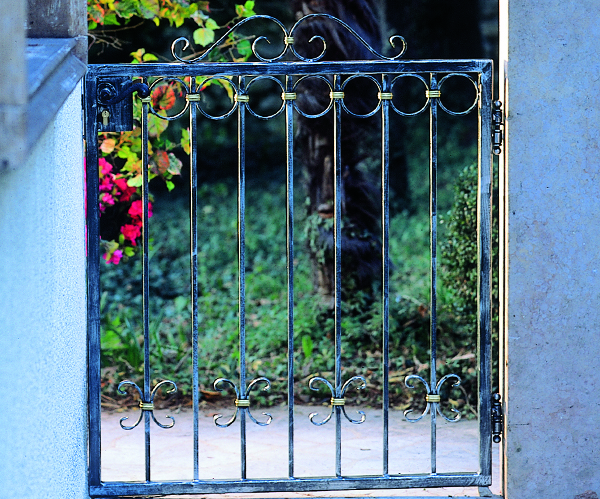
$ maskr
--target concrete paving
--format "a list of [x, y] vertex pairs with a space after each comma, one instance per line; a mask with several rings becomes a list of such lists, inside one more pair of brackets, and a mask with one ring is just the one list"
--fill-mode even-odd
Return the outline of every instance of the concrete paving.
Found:
[[[192, 448], [193, 418], [191, 410], [172, 411], [155, 411], [158, 421], [169, 423], [165, 416], [171, 413], [177, 421], [172, 429], [162, 429], [151, 422], [151, 477], [153, 481], [192, 480], [193, 474]], [[121, 417], [130, 416], [126, 423], [136, 422], [139, 413], [137, 409], [129, 413], [107, 412], [102, 413], [102, 481], [144, 481], [144, 439], [143, 422], [133, 430], [125, 431], [118, 425]], [[329, 407], [296, 406], [294, 411], [295, 427], [295, 477], [335, 476], [335, 424], [333, 419], [323, 426], [315, 426], [308, 420], [310, 412], [320, 412], [315, 421], [329, 413]], [[275, 407], [265, 410], [274, 416], [271, 424], [264, 427], [253, 424], [247, 417], [247, 478], [276, 478], [287, 477], [288, 449], [288, 422], [287, 407]], [[227, 428], [216, 427], [212, 418], [217, 411], [206, 406], [199, 412], [199, 466], [201, 479], [240, 479], [240, 418]], [[389, 434], [390, 449], [389, 462], [390, 474], [430, 473], [431, 469], [430, 434], [430, 416], [425, 416], [418, 424], [405, 421], [401, 411], [390, 411]], [[382, 473], [382, 416], [380, 410], [366, 409], [366, 421], [358, 426], [342, 420], [342, 474], [346, 476], [355, 475], [378, 475]], [[478, 421], [441, 422], [438, 417], [437, 432], [437, 472], [474, 472], [478, 470]], [[443, 489], [381, 490], [328, 493], [302, 493], [302, 497], [352, 496], [357, 497], [383, 496], [426, 497], [434, 496], [479, 497], [478, 488], [449, 488]], [[498, 447], [494, 446], [494, 484], [489, 490], [499, 495]], [[235, 410], [225, 408], [218, 411], [224, 415], [223, 421], [228, 420]], [[270, 497], [299, 497], [299, 494], [279, 493]], [[253, 412], [256, 419], [265, 420], [260, 412]], [[348, 407], [348, 414], [352, 416], [353, 411]]]

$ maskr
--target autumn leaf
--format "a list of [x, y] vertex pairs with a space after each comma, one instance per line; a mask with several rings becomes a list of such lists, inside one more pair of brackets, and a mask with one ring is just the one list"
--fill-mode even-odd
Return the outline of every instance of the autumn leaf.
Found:
[[173, 153], [169, 153], [168, 155], [169, 161], [168, 172], [173, 175], [180, 175], [181, 173], [182, 163]]
[[193, 36], [195, 43], [196, 43], [204, 47], [214, 42], [215, 34], [214, 30], [207, 28], [199, 28], [193, 32]]
[[103, 153], [108, 154], [109, 154], [114, 151], [116, 144], [116, 143], [115, 139], [110, 138], [106, 138], [102, 143], [100, 147]]
[[172, 108], [175, 104], [176, 100], [176, 96], [174, 90], [172, 86], [168, 84], [163, 84], [154, 89], [152, 96], [152, 101], [154, 109], [168, 110]]
[[185, 153], [189, 155], [191, 150], [190, 143], [190, 133], [189, 129], [182, 129], [182, 134], [181, 143], [180, 141], [181, 146], [185, 152]]
[[138, 6], [140, 13], [143, 17], [147, 19], [151, 19], [159, 15], [159, 0], [140, 0]]
[[155, 163], [157, 169], [160, 174], [164, 174], [170, 166], [170, 161], [169, 156], [166, 151], [157, 151], [153, 159]]
[[169, 122], [156, 116], [152, 114], [149, 114], [148, 119], [148, 132], [151, 137], [159, 137], [162, 132], [168, 127]]

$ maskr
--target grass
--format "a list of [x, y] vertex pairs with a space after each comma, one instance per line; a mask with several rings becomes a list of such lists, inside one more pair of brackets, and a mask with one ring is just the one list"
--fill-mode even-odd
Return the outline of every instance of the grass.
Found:
[[[285, 402], [287, 395], [287, 294], [285, 247], [285, 189], [279, 184], [262, 183], [247, 188], [246, 241], [246, 365], [248, 381], [263, 375], [272, 381], [271, 390], [253, 394], [253, 399], [266, 406]], [[239, 346], [238, 324], [236, 190], [234, 185], [219, 183], [201, 187], [198, 194], [199, 376], [201, 394], [205, 400], [220, 399], [213, 386], [214, 379], [225, 377], [238, 384]], [[176, 381], [179, 392], [169, 403], [187, 404], [191, 396], [192, 368], [188, 201], [184, 198], [157, 200], [150, 225], [152, 244], [150, 256], [150, 358], [152, 386], [164, 379]], [[429, 379], [429, 217], [400, 213], [391, 219], [390, 253], [392, 262], [390, 281], [390, 396], [392, 405], [402, 409], [422, 405], [423, 390], [410, 391], [404, 385], [405, 376], [415, 373]], [[139, 258], [135, 257], [116, 266], [102, 264], [102, 359], [103, 403], [109, 408], [132, 400], [118, 394], [116, 388], [120, 380], [129, 379], [141, 385], [143, 377], [143, 336], [141, 324], [141, 266]], [[313, 293], [311, 273], [302, 233], [303, 210], [301, 206], [295, 212], [294, 344], [295, 392], [298, 402], [319, 403], [329, 400], [329, 392], [309, 390], [308, 380], [315, 375], [333, 381], [334, 361], [334, 313], [320, 304]], [[368, 380], [366, 390], [349, 390], [348, 397], [356, 403], [373, 407], [381, 403], [382, 388], [381, 303], [364, 294], [357, 294], [352, 301], [342, 304], [342, 376], [344, 380], [360, 374]], [[459, 407], [466, 405], [466, 413], [474, 413], [470, 406], [476, 385], [474, 348], [467, 350], [453, 339], [454, 317], [444, 306], [449, 296], [440, 288], [438, 322], [439, 347], [437, 368], [440, 376], [453, 371], [463, 377], [463, 386], [453, 394], [453, 403]]]

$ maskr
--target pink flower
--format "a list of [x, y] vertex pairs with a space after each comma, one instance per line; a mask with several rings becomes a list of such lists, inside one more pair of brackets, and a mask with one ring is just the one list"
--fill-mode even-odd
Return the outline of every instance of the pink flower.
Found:
[[101, 175], [105, 175], [111, 172], [113, 167], [106, 159], [100, 157], [99, 161], [99, 165], [101, 173]]
[[122, 177], [114, 178], [114, 182], [120, 192], [120, 196], [119, 201], [124, 202], [129, 201], [131, 197], [136, 191], [136, 187], [128, 187], [126, 179]]
[[136, 240], [141, 234], [141, 227], [138, 225], [127, 224], [121, 227], [121, 232], [126, 240], [130, 241], [136, 247]]
[[121, 250], [116, 249], [110, 256], [106, 252], [102, 257], [106, 260], [107, 264], [111, 263], [115, 264], [119, 264], [120, 261], [123, 255], [123, 254], [122, 250]]
[[101, 192], [110, 192], [113, 188], [114, 186], [113, 181], [112, 174], [108, 174], [102, 178], [100, 183], [99, 190]]
[[106, 193], [101, 194], [100, 198], [102, 203], [105, 205], [109, 205], [111, 206], [115, 204], [115, 200], [113, 196], [109, 193], [104, 192]]
[[[143, 208], [141, 200], [137, 200], [132, 202], [132, 204], [128, 211], [128, 213], [134, 221], [136, 220], [141, 220], [143, 217]], [[148, 204], [148, 217], [152, 217], [152, 204], [150, 201]]]

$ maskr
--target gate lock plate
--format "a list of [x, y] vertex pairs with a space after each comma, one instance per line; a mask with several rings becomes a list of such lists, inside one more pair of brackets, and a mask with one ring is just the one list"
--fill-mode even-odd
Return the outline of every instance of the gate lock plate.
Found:
[[131, 93], [127, 91], [132, 87], [132, 80], [128, 77], [113, 77], [111, 78], [104, 78], [99, 80], [97, 90], [97, 106], [98, 112], [97, 116], [99, 131], [104, 132], [120, 132], [133, 130], [133, 103]]

